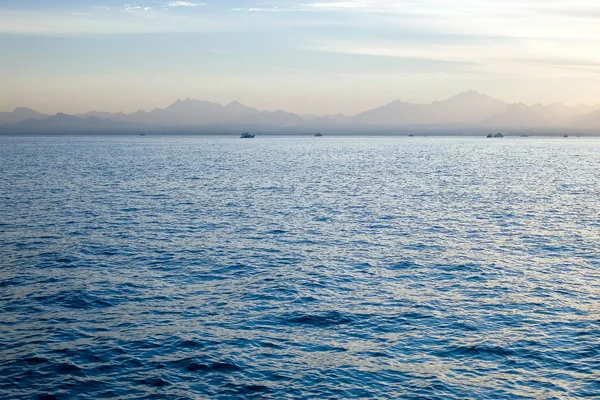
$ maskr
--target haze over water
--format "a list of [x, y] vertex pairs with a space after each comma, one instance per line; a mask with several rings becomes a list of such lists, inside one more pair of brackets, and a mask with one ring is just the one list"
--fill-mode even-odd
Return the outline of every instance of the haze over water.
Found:
[[260, 398], [592, 398], [600, 392], [600, 218], [599, 195], [600, 139], [579, 138], [438, 138], [258, 137], [252, 140], [222, 137], [55, 137], [0, 137], [0, 392], [4, 398], [86, 399], [109, 398], [133, 399]]

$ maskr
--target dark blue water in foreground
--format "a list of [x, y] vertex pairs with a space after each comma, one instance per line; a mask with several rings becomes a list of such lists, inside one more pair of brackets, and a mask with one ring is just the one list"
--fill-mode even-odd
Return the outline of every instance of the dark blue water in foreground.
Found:
[[293, 138], [261, 137], [254, 138], [149, 137], [0, 137], [0, 398], [81, 399], [326, 398], [513, 398], [558, 399], [594, 397], [600, 393], [600, 140], [578, 138]]

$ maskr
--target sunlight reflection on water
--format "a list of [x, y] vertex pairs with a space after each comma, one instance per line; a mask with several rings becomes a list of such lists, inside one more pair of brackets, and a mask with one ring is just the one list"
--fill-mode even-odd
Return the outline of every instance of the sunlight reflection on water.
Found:
[[200, 398], [204, 397], [295, 398], [403, 397], [442, 398], [545, 398], [592, 397], [600, 391], [597, 375], [600, 356], [600, 208], [599, 139], [365, 138], [260, 137], [244, 141], [223, 137], [0, 137], [0, 233], [1, 251], [0, 392], [5, 397], [89, 398], [108, 397]]

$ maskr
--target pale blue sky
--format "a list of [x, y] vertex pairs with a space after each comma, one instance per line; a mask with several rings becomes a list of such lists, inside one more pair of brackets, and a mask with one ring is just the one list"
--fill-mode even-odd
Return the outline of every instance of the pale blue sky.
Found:
[[353, 113], [397, 99], [421, 103], [444, 98], [470, 88], [508, 101], [584, 103], [600, 103], [600, 4], [590, 0], [419, 0], [275, 1], [207, 0], [189, 1], [0, 0], [0, 112], [24, 105], [46, 112], [83, 112], [91, 109], [127, 112], [166, 106], [178, 98], [196, 98], [225, 103], [235, 99], [249, 105], [266, 109], [280, 108], [301, 113]]

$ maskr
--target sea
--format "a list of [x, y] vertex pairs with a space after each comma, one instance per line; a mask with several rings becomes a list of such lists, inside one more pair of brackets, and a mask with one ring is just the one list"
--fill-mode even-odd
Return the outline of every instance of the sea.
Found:
[[600, 397], [600, 138], [550, 137], [427, 137], [257, 136], [253, 139], [223, 136], [0, 136], [0, 399], [566, 399]]

